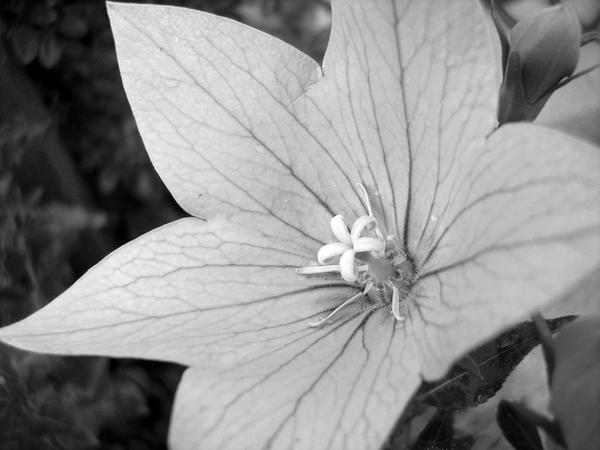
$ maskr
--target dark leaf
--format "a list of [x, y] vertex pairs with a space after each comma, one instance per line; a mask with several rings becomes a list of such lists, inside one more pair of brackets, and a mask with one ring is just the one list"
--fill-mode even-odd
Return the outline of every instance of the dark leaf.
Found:
[[36, 26], [42, 27], [47, 26], [55, 22], [58, 16], [57, 10], [46, 5], [38, 4], [32, 7], [28, 13], [28, 19], [30, 23]]
[[536, 328], [541, 344], [546, 365], [549, 384], [551, 382], [555, 363], [555, 354], [553, 338], [548, 324], [539, 313], [532, 315], [532, 320]]
[[498, 406], [497, 419], [499, 425], [505, 437], [516, 450], [544, 450], [535, 423], [529, 419], [529, 415], [524, 411], [524, 407], [518, 404], [502, 400]]
[[31, 63], [37, 54], [39, 46], [40, 40], [38, 31], [27, 25], [19, 25], [12, 30], [11, 41], [14, 54], [18, 61], [25, 65]]
[[434, 415], [429, 422], [421, 432], [411, 450], [451, 449], [453, 445], [454, 428], [453, 427], [453, 411], [446, 410], [440, 408]]
[[49, 69], [53, 67], [59, 60], [61, 56], [62, 52], [62, 48], [56, 36], [53, 32], [48, 32], [42, 39], [38, 53], [38, 58], [40, 63], [44, 68]]
[[[469, 353], [455, 364], [444, 379], [431, 383], [424, 383], [418, 395], [420, 399], [431, 405], [461, 409], [476, 405], [484, 402], [496, 393], [506, 378], [516, 366], [532, 348], [539, 344], [539, 340], [536, 330], [531, 322], [525, 322], [505, 332], [495, 339]], [[555, 330], [565, 323], [573, 319], [573, 315], [548, 321], [551, 330]]]

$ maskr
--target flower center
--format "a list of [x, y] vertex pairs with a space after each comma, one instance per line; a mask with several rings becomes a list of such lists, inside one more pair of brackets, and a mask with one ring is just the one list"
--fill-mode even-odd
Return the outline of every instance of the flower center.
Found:
[[[366, 189], [359, 184], [366, 198], [368, 214], [357, 218], [350, 230], [341, 214], [331, 218], [330, 228], [337, 241], [322, 246], [317, 253], [318, 266], [301, 267], [296, 269], [299, 274], [310, 275], [338, 272], [345, 281], [362, 288], [362, 292], [345, 301], [322, 318], [308, 325], [315, 327], [325, 325], [334, 319], [343, 308], [358, 301], [363, 301], [365, 309], [373, 309], [386, 306], [398, 321], [404, 321], [404, 314], [400, 311], [407, 306], [403, 302], [407, 297], [416, 280], [415, 268], [409, 256], [401, 247], [395, 236], [384, 237], [379, 228], [377, 220], [374, 216]], [[331, 264], [338, 260], [337, 264]]]

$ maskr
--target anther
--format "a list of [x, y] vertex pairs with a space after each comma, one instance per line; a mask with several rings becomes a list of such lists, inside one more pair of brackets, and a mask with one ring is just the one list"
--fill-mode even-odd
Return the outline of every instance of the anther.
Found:
[[[334, 265], [327, 265], [298, 267], [294, 270], [300, 275], [312, 275], [330, 273], [340, 273], [340, 267], [339, 263]], [[355, 270], [360, 273], [368, 271], [369, 267], [365, 264], [355, 267]]]
[[398, 288], [394, 285], [392, 285], [392, 313], [397, 321], [404, 321], [405, 317], [404, 316], [400, 314], [400, 296]]

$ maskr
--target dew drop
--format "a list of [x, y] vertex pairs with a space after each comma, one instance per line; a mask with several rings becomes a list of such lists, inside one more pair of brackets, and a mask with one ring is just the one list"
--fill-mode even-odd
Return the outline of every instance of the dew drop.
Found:
[[261, 156], [266, 157], [266, 152], [264, 146], [261, 146], [263, 145], [257, 143], [256, 145], [255, 143], [255, 147], [257, 151]]
[[165, 79], [164, 81], [164, 85], [169, 88], [174, 88], [178, 87], [179, 83], [179, 81], [175, 79]]

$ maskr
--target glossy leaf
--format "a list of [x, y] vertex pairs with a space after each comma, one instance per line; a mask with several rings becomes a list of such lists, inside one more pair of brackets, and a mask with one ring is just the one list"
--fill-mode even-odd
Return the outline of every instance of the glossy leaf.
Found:
[[[295, 447], [300, 448], [376, 448], [381, 444], [420, 381], [441, 376], [461, 354], [562, 292], [598, 264], [600, 211], [599, 153], [596, 148], [549, 129], [530, 125], [506, 126], [492, 135], [497, 89], [484, 25], [476, 3], [466, 0], [373, 1], [339, 0], [333, 3], [333, 29], [322, 71], [313, 60], [277, 40], [229, 20], [173, 7], [111, 4], [109, 8], [124, 85], [151, 160], [175, 198], [193, 217], [155, 230], [112, 254], [49, 306], [29, 318], [0, 331], [2, 340], [37, 351], [106, 354], [171, 360], [192, 366], [183, 377], [174, 408], [170, 443], [177, 448]], [[366, 213], [366, 201], [356, 182], [365, 186], [384, 235], [394, 235], [418, 269], [419, 280], [403, 303], [407, 320], [398, 323], [386, 308], [368, 310], [359, 302], [328, 326], [314, 329], [307, 324], [358, 292], [338, 277], [301, 277], [294, 268], [314, 264], [319, 246], [331, 241], [328, 223], [338, 213], [352, 221]]]

